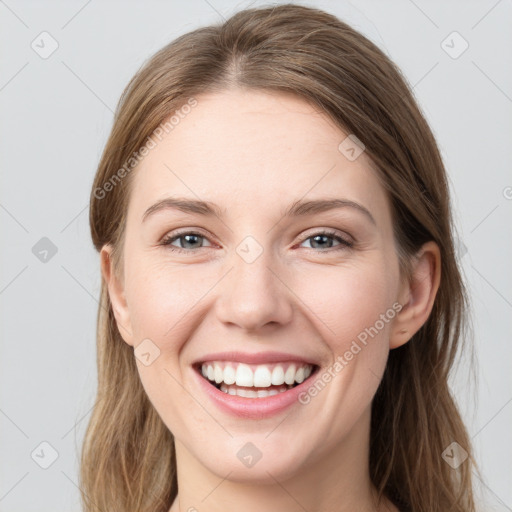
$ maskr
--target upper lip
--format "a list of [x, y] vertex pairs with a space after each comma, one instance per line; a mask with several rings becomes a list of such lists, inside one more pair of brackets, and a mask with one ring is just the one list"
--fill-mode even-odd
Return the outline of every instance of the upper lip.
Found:
[[196, 360], [193, 364], [195, 365], [207, 362], [220, 361], [229, 361], [250, 364], [261, 364], [285, 362], [300, 362], [315, 365], [316, 363], [310, 359], [301, 356], [283, 352], [266, 352], [248, 353], [232, 351], [227, 352], [222, 352], [207, 354]]

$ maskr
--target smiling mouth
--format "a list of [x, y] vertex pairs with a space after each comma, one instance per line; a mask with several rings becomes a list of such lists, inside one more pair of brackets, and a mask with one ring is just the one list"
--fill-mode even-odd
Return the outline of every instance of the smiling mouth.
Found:
[[210, 384], [226, 394], [248, 398], [264, 398], [285, 392], [299, 385], [310, 378], [316, 371], [318, 367], [312, 364], [304, 363], [281, 363], [253, 365], [228, 361], [209, 361], [196, 365], [196, 371]]

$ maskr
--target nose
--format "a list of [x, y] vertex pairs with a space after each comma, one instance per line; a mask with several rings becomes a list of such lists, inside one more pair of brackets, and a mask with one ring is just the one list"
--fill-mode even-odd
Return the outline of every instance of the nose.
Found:
[[265, 251], [255, 261], [247, 262], [237, 254], [233, 256], [231, 269], [222, 281], [222, 287], [216, 301], [216, 311], [218, 320], [226, 324], [233, 324], [246, 331], [254, 332], [259, 331], [268, 326], [281, 327], [291, 322], [293, 311], [293, 293], [287, 285], [284, 267], [270, 260]]

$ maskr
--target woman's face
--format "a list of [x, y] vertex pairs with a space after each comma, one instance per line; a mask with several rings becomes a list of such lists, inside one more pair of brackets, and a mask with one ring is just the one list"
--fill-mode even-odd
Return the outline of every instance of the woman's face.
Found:
[[[365, 153], [315, 108], [297, 97], [252, 91], [233, 90], [196, 97], [197, 103], [147, 155], [133, 175], [123, 251], [124, 277], [109, 289], [124, 340], [134, 347], [141, 381], [153, 405], [175, 437], [179, 456], [221, 477], [241, 481], [281, 480], [305, 470], [350, 446], [362, 454], [368, 445], [370, 406], [386, 364], [401, 292], [389, 203]], [[328, 209], [318, 202], [339, 200], [338, 207]], [[182, 202], [172, 208], [171, 200]]]

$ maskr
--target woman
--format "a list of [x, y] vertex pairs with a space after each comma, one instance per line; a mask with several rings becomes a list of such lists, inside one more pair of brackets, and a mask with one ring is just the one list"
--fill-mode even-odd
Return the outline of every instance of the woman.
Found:
[[203, 28], [181, 36], [152, 57], [124, 90], [91, 193], [90, 225], [94, 244], [100, 254], [103, 280], [98, 322], [98, 396], [84, 442], [81, 471], [84, 510], [149, 511], [236, 510], [301, 511], [475, 511], [471, 482], [473, 463], [468, 436], [448, 387], [448, 373], [463, 339], [467, 298], [457, 265], [446, 174], [435, 140], [398, 69], [376, 46], [337, 18], [319, 10], [295, 5], [241, 11], [221, 25]]

